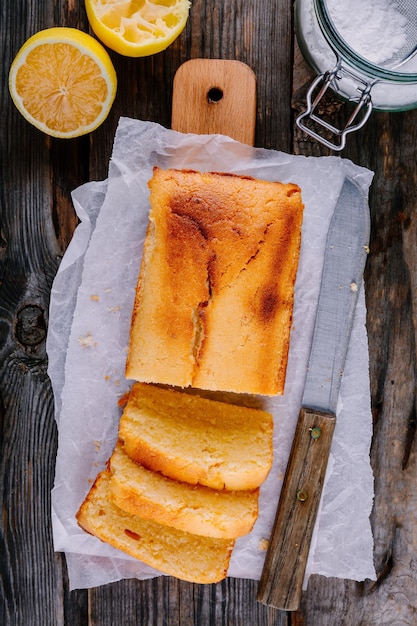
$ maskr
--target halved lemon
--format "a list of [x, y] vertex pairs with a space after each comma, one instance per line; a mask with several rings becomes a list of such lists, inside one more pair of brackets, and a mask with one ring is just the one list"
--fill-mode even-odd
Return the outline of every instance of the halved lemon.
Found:
[[189, 12], [190, 0], [85, 0], [86, 11], [90, 25], [95, 34], [106, 46], [124, 56], [137, 57], [152, 55], [164, 50], [178, 37], [185, 27]]
[[42, 131], [55, 137], [64, 138], [76, 137], [93, 131], [107, 118], [116, 94], [117, 82], [116, 73], [108, 53], [102, 45], [90, 35], [73, 28], [56, 27], [40, 31], [26, 41], [15, 57], [9, 73], [9, 91], [16, 106], [20, 112], [29, 122]]

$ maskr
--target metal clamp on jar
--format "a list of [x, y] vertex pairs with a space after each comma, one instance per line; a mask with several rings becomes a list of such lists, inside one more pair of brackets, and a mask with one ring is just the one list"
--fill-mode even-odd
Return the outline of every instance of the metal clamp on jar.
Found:
[[[305, 132], [333, 150], [342, 150], [346, 143], [346, 136], [364, 126], [373, 109], [384, 111], [401, 111], [417, 107], [417, 4], [412, 0], [355, 0], [344, 2], [337, 0], [295, 0], [295, 18], [297, 39], [303, 56], [318, 76], [313, 82], [307, 93], [307, 109], [296, 120], [297, 125]], [[337, 128], [319, 115], [318, 110], [321, 101], [329, 88], [345, 100], [353, 104], [353, 109], [342, 128]], [[323, 128], [335, 139], [329, 141], [321, 133]]]

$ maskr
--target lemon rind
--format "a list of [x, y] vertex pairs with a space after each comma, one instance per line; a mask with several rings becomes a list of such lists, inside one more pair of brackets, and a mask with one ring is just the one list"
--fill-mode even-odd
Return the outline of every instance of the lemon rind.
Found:
[[[177, 24], [172, 27], [166, 26], [162, 29], [169, 33], [163, 37], [159, 37], [154, 35], [149, 35], [149, 40], [143, 41], [132, 42], [125, 38], [122, 33], [116, 31], [108, 26], [103, 19], [111, 10], [111, 3], [106, 10], [97, 10], [98, 3], [93, 0], [86, 0], [85, 3], [88, 20], [92, 29], [95, 34], [107, 47], [124, 56], [137, 57], [151, 56], [165, 50], [178, 38], [185, 28], [188, 18], [191, 5], [190, 0], [186, 0], [178, 5], [178, 7], [172, 7], [171, 11], [178, 19]], [[142, 21], [134, 15], [128, 21], [138, 24]], [[140, 9], [136, 12], [140, 15]], [[122, 16], [121, 21], [125, 19]]]
[[[38, 32], [28, 39], [22, 46], [15, 57], [11, 65], [9, 75], [9, 92], [16, 107], [24, 118], [32, 125], [49, 136], [60, 138], [73, 138], [87, 134], [97, 129], [107, 118], [116, 95], [117, 87], [117, 76], [109, 55], [101, 43], [86, 33], [77, 29], [62, 27], [55, 27]], [[101, 113], [89, 125], [79, 126], [75, 131], [56, 131], [32, 116], [25, 107], [22, 99], [15, 88], [17, 72], [21, 66], [25, 64], [29, 53], [42, 44], [52, 44], [54, 43], [66, 43], [71, 45], [92, 58], [99, 68], [102, 76], [106, 83], [108, 91], [107, 96], [101, 105], [102, 109]], [[104, 58], [104, 63], [100, 56]]]

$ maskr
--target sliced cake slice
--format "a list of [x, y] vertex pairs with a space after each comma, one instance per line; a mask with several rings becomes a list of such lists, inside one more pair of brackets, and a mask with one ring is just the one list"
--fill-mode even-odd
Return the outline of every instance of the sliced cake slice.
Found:
[[272, 465], [273, 451], [273, 417], [266, 411], [220, 402], [179, 391], [142, 383], [134, 383], [119, 424], [119, 437], [128, 456], [146, 467], [179, 481], [202, 485], [221, 490], [252, 490], [260, 486], [267, 476]]
[[156, 523], [125, 512], [112, 503], [109, 497], [110, 472], [107, 468], [99, 474], [77, 514], [78, 524], [87, 532], [118, 549], [162, 572], [186, 581], [205, 584], [218, 582], [226, 577], [234, 541], [229, 539], [214, 539], [191, 534]]
[[130, 459], [125, 453], [119, 443], [111, 456], [109, 464], [111, 475], [109, 494], [111, 501], [126, 512], [191, 533], [206, 536], [222, 538], [236, 538], [250, 532], [257, 518], [259, 490], [234, 492], [214, 490], [207, 487], [172, 480], [160, 473], [150, 470]]

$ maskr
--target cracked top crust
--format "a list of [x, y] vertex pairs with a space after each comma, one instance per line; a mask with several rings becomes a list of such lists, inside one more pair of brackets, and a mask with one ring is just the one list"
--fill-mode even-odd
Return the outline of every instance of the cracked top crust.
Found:
[[126, 373], [127, 377], [144, 382], [163, 383], [183, 387], [192, 386], [204, 389], [268, 395], [282, 394], [284, 389], [293, 303], [293, 294], [299, 255], [303, 206], [299, 187], [293, 184], [263, 181], [249, 177], [230, 174], [154, 168], [153, 178], [149, 181], [151, 210], [132, 319], [131, 335]]

